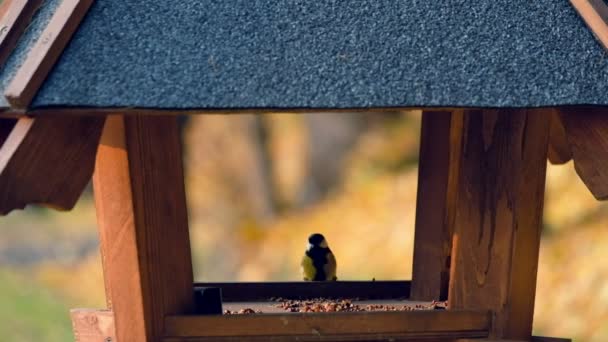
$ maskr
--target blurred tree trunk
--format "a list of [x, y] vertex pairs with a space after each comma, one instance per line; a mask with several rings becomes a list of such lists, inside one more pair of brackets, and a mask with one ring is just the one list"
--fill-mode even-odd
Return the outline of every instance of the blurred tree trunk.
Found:
[[308, 154], [307, 173], [304, 179], [297, 203], [298, 206], [308, 206], [327, 194], [339, 182], [345, 158], [353, 147], [367, 126], [363, 113], [316, 113], [314, 114], [303, 114], [308, 132]]
[[246, 181], [246, 186], [253, 212], [257, 219], [262, 221], [266, 221], [274, 218], [276, 214], [277, 202], [273, 185], [272, 165], [270, 155], [267, 144], [267, 134], [262, 115], [251, 115], [246, 118], [248, 128], [247, 133], [252, 155], [250, 163], [251, 168]]

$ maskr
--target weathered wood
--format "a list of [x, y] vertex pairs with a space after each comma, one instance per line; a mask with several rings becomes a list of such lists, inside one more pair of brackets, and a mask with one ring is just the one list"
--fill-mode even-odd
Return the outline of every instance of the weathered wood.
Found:
[[372, 312], [336, 313], [272, 314], [205, 316], [170, 316], [166, 318], [166, 337], [197, 337], [215, 341], [222, 337], [234, 340], [249, 337], [268, 337], [272, 335], [273, 339], [310, 340], [339, 340], [348, 337], [355, 337], [368, 340], [398, 338], [436, 338], [487, 337], [490, 321], [489, 312], [437, 310], [432, 311]]
[[193, 311], [193, 281], [180, 141], [176, 118], [171, 117], [135, 116], [131, 117], [113, 116], [107, 119], [98, 153], [94, 178], [94, 188], [100, 236], [107, 302], [115, 314], [117, 341], [158, 341], [162, 336], [165, 314], [187, 314]]
[[571, 147], [576, 171], [587, 187], [598, 200], [608, 200], [608, 110], [601, 108], [582, 108], [580, 109], [564, 109], [560, 110], [561, 118], [566, 130], [569, 143]]
[[604, 0], [570, 0], [571, 3], [591, 30], [597, 39], [602, 45], [603, 47], [608, 49], [608, 6]]
[[0, 148], [0, 214], [6, 214], [15, 209], [21, 209], [30, 204], [40, 204], [64, 210], [72, 209], [90, 180], [93, 172], [96, 152], [103, 125], [104, 118], [94, 117], [83, 118], [79, 117], [57, 117], [53, 118], [19, 119]]
[[409, 298], [410, 289], [410, 281], [338, 281], [336, 282], [268, 282], [248, 283], [244, 282], [232, 283], [196, 283], [194, 287], [218, 287], [222, 289], [222, 296], [224, 301], [248, 301], [267, 300], [271, 298], [300, 299], [309, 299], [322, 297], [327, 298], [349, 298], [382, 299]]
[[42, 2], [42, 0], [13, 0], [9, 1], [4, 1], [8, 4], [2, 4], [2, 9], [0, 9], [0, 67], [2, 67], [12, 52], [22, 34], [29, 24], [34, 14]]
[[448, 209], [454, 208], [447, 203], [454, 200], [458, 158], [457, 153], [459, 149], [460, 133], [458, 129], [451, 130], [452, 126], [460, 126], [457, 121], [462, 119], [461, 113], [423, 111], [420, 145], [415, 235], [414, 244], [413, 269], [411, 299], [416, 300], [447, 300], [448, 290], [450, 262], [451, 258], [452, 230], [453, 215]]
[[76, 342], [116, 342], [115, 325], [113, 312], [109, 310], [74, 309], [70, 311], [72, 326]]
[[21, 109], [27, 108], [48, 74], [63, 51], [93, 2], [93, 0], [63, 0], [38, 40], [28, 54], [26, 59], [11, 82], [5, 90], [5, 96], [10, 104], [14, 107]]
[[549, 125], [546, 115], [524, 110], [485, 110], [481, 111], [466, 111], [464, 119], [462, 149], [456, 206], [455, 231], [453, 247], [449, 304], [451, 309], [469, 309], [492, 310], [495, 316], [490, 337], [527, 340], [531, 338], [543, 205]]
[[552, 164], [564, 164], [568, 162], [572, 159], [572, 152], [569, 144], [564, 126], [558, 110], [552, 109], [548, 109], [545, 115], [549, 115], [551, 121], [549, 141], [548, 158]]

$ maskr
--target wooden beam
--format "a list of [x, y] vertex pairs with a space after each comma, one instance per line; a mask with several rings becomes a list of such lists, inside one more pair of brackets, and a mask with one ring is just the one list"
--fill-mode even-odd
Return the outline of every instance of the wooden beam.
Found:
[[192, 269], [182, 164], [180, 139], [176, 118], [163, 116], [142, 116], [129, 117], [113, 116], [108, 118], [103, 133], [98, 153], [94, 178], [94, 189], [108, 306], [113, 310], [116, 322], [116, 333], [118, 341], [151, 342], [160, 341], [164, 326], [164, 316], [171, 314], [188, 314], [194, 310]]
[[564, 164], [568, 162], [572, 159], [572, 153], [564, 126], [558, 110], [552, 109], [548, 109], [545, 115], [549, 115], [551, 121], [549, 141], [548, 158], [552, 164]]
[[608, 200], [608, 110], [596, 107], [589, 108], [571, 109], [560, 109], [561, 118], [566, 130], [568, 140], [571, 147], [576, 171], [597, 200]]
[[[56, 117], [52, 118], [21, 119], [16, 123], [0, 148], [0, 214], [4, 215], [15, 209], [22, 209], [29, 204], [40, 204], [64, 210], [72, 209], [90, 180], [93, 172], [96, 152], [103, 125], [104, 118], [96, 117]], [[14, 123], [3, 124], [9, 126]]]
[[218, 341], [224, 339], [244, 341], [261, 337], [274, 340], [322, 341], [351, 340], [387, 340], [407, 338], [446, 338], [483, 337], [487, 336], [490, 323], [489, 312], [437, 310], [424, 311], [376, 312], [332, 313], [304, 313], [233, 315], [203, 316], [170, 316], [166, 318], [166, 338], [199, 338], [195, 341]]
[[[126, 116], [138, 115], [143, 111], [152, 115], [170, 115], [174, 116], [187, 115], [206, 115], [229, 114], [256, 114], [263, 113], [267, 114], [276, 113], [317, 113], [321, 112], [328, 113], [359, 113], [363, 112], [368, 113], [392, 111], [424, 110], [451, 111], [457, 109], [450, 107], [425, 108], [417, 107], [377, 107], [355, 108], [328, 108], [308, 107], [290, 108], [286, 107], [280, 108], [275, 107], [257, 108], [222, 108], [174, 109], [122, 107], [118, 108], [106, 107], [91, 108], [81, 107], [71, 107], [53, 106], [51, 107], [43, 107], [31, 108], [27, 111], [27, 115], [32, 117], [43, 116], [66, 115], [94, 115], [98, 116], [113, 115], [119, 113]], [[5, 114], [0, 113], [0, 117], [5, 116], [11, 116], [26, 115], [16, 110]]]
[[422, 117], [422, 122], [419, 161], [415, 232], [411, 300], [446, 300], [448, 295], [449, 273], [451, 258], [453, 213], [448, 210], [454, 208], [447, 203], [455, 200], [455, 184], [457, 180], [459, 143], [462, 124], [462, 112], [437, 112], [425, 111]]
[[116, 342], [115, 325], [113, 311], [108, 310], [75, 309], [70, 311], [70, 314], [72, 322], [72, 327], [76, 342]]
[[222, 289], [222, 296], [224, 301], [230, 301], [234, 302], [243, 301], [269, 300], [271, 298], [297, 299], [330, 298], [351, 298], [374, 299], [387, 299], [408, 298], [410, 290], [410, 281], [337, 281], [335, 282], [263, 282], [249, 283], [245, 282], [229, 283], [196, 283], [194, 287], [218, 287]]
[[571, 3], [590, 29], [596, 38], [604, 48], [608, 49], [608, 6], [604, 0], [570, 0]]
[[6, 4], [2, 4], [3, 9], [0, 12], [5, 12], [0, 14], [0, 67], [2, 67], [12, 52], [22, 34], [28, 26], [34, 14], [41, 4], [43, 0], [9, 0]]
[[458, 200], [455, 204], [456, 217], [453, 247], [449, 305], [453, 309], [471, 309], [490, 310], [495, 313], [490, 338], [529, 340], [531, 336], [543, 206], [549, 125], [547, 116], [529, 110], [501, 110], [467, 111], [464, 118], [463, 137], [458, 188]]
[[497, 339], [486, 338], [476, 339], [460, 339], [453, 342], [572, 342], [572, 339], [560, 338], [546, 337], [536, 336], [532, 336], [529, 340]]
[[63, 0], [38, 40], [28, 54], [27, 58], [17, 72], [15, 76], [5, 90], [5, 96], [8, 102], [14, 107], [19, 109], [23, 109], [27, 108], [50, 71], [61, 54], [87, 12], [94, 0]]
[[3, 16], [7, 13], [8, 9], [12, 2], [12, 0], [5, 0], [0, 3], [0, 18], [5, 17]]

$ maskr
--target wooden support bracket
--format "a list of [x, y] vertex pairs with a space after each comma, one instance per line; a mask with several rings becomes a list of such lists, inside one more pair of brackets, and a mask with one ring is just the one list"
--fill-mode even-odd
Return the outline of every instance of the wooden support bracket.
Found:
[[[68, 211], [74, 206], [91, 177], [94, 168], [95, 156], [104, 121], [104, 117], [55, 117], [53, 118], [19, 119], [0, 148], [0, 214], [6, 214], [15, 209], [22, 209], [29, 204], [41, 204]], [[14, 124], [8, 121], [0, 126]]]
[[567, 134], [567, 138], [571, 148], [575, 169], [580, 177], [598, 201], [599, 200], [608, 200], [608, 110], [597, 107], [591, 108], [560, 109], [561, 118]]
[[465, 112], [458, 189], [458, 200], [455, 204], [455, 231], [453, 246], [449, 306], [454, 309], [479, 309], [492, 310], [494, 317], [490, 338], [529, 340], [531, 336], [542, 220], [549, 127], [547, 115], [526, 110], [477, 110]]

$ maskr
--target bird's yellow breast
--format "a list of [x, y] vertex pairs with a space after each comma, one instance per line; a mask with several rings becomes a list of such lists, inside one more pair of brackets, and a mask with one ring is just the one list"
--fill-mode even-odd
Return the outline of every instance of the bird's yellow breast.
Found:
[[313, 260], [307, 255], [305, 254], [302, 259], [301, 264], [301, 268], [303, 279], [303, 280], [307, 281], [311, 281], [315, 278], [316, 272], [316, 270], [313, 264]]

